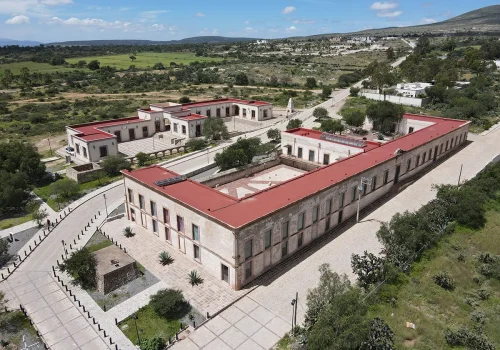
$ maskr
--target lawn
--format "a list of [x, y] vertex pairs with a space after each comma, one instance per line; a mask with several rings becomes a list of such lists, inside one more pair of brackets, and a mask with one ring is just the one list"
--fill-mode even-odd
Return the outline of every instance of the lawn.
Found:
[[93, 60], [98, 60], [101, 66], [111, 66], [117, 69], [128, 69], [132, 64], [139, 68], [153, 67], [155, 63], [162, 62], [167, 68], [173, 62], [186, 65], [195, 61], [203, 62], [216, 61], [221, 61], [221, 58], [197, 57], [194, 53], [186, 52], [168, 52], [164, 53], [148, 52], [141, 52], [134, 56], [137, 58], [133, 61], [129, 58], [131, 54], [125, 54], [105, 56], [95, 56], [66, 59], [67, 63], [75, 64], [84, 59], [87, 63]]
[[[395, 348], [404, 348], [410, 346], [414, 349], [452, 349], [445, 341], [444, 334], [447, 329], [456, 329], [466, 325], [471, 331], [476, 323], [472, 319], [473, 314], [484, 314], [484, 333], [494, 345], [500, 346], [500, 333], [498, 327], [500, 316], [498, 305], [500, 304], [500, 281], [483, 277], [478, 271], [480, 264], [478, 260], [479, 255], [485, 253], [500, 255], [500, 241], [498, 237], [500, 226], [500, 215], [498, 211], [491, 210], [487, 214], [487, 225], [483, 230], [475, 231], [459, 228], [456, 233], [444, 238], [438, 246], [426, 253], [423, 259], [415, 265], [408, 283], [404, 284], [396, 295], [396, 305], [382, 304], [374, 306], [370, 312], [373, 317], [380, 316], [386, 321], [395, 333]], [[451, 293], [434, 284], [432, 277], [442, 271], [446, 271], [455, 280], [456, 288]], [[489, 300], [480, 300], [477, 296], [480, 289], [490, 291]], [[416, 323], [416, 330], [406, 327], [406, 322]], [[460, 261], [458, 256], [463, 256], [464, 260]]]
[[5, 219], [0, 219], [0, 228], [1, 230], [16, 226], [32, 220], [31, 215], [29, 214], [24, 214], [22, 213], [17, 215], [17, 214], [13, 217], [3, 218]]
[[138, 320], [134, 320], [134, 318], [130, 317], [122, 321], [119, 325], [119, 327], [122, 331], [134, 344], [138, 343], [135, 321], [137, 322], [137, 329], [139, 333], [139, 337], [142, 339], [149, 339], [155, 337], [160, 337], [166, 340], [175, 335], [175, 334], [180, 328], [180, 322], [176, 320], [174, 321], [169, 321], [158, 316], [154, 311], [151, 305], [148, 304], [137, 311]]
[[10, 69], [14, 75], [19, 75], [20, 71], [23, 67], [27, 67], [31, 73], [35, 72], [42, 73], [47, 73], [64, 72], [73, 71], [75, 68], [69, 68], [62, 66], [54, 66], [47, 63], [40, 63], [27, 61], [25, 62], [20, 62], [4, 64], [0, 64], [0, 76], [4, 76], [3, 75], [4, 70]]
[[86, 247], [90, 252], [95, 252], [102, 249], [112, 245], [114, 244], [109, 240], [108, 241], [107, 239], [103, 241]]

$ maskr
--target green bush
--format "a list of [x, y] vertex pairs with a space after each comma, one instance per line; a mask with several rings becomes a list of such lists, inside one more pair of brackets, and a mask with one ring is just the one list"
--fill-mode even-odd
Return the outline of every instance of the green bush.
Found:
[[438, 274], [433, 276], [433, 279], [435, 283], [436, 284], [444, 289], [449, 291], [453, 291], [455, 287], [455, 284], [453, 279], [445, 272], [441, 272]]
[[119, 175], [121, 170], [128, 169], [130, 169], [130, 163], [123, 157], [119, 155], [113, 155], [107, 157], [101, 162], [101, 166], [104, 170], [109, 176], [114, 176]]
[[192, 270], [188, 275], [188, 277], [189, 283], [193, 286], [198, 285], [203, 283], [203, 281], [204, 281], [196, 270]]
[[191, 151], [197, 151], [202, 149], [206, 147], [207, 146], [207, 142], [203, 139], [190, 139], [190, 140], [186, 142], [185, 147]]
[[127, 226], [123, 231], [125, 237], [129, 238], [134, 236], [135, 234], [130, 226]]
[[174, 259], [172, 257], [168, 252], [164, 251], [159, 254], [159, 259], [160, 263], [164, 266], [173, 263]]
[[97, 260], [94, 255], [87, 248], [83, 248], [72, 253], [70, 257], [61, 264], [59, 266], [61, 271], [67, 271], [74, 279], [72, 283], [80, 286], [84, 289], [95, 289], [96, 285], [96, 274]]
[[153, 337], [155, 338], [141, 340], [140, 349], [143, 350], [163, 350], [166, 344], [165, 340], [159, 337]]
[[135, 157], [137, 158], [138, 164], [141, 167], [145, 165], [150, 159], [150, 158], [147, 154], [143, 152], [138, 152]]
[[181, 318], [189, 312], [191, 308], [190, 304], [185, 300], [180, 290], [168, 289], [164, 289], [159, 291], [151, 297], [150, 303], [154, 310], [157, 315], [161, 317], [165, 318], [169, 320], [176, 320]]

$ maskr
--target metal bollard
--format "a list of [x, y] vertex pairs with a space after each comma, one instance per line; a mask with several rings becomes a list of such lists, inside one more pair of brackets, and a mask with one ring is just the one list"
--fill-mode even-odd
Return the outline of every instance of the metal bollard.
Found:
[[127, 253], [126, 247], [125, 249], [124, 247], [124, 252]]
[[95, 326], [96, 322], [95, 317], [93, 317], [93, 323]]
[[31, 245], [29, 245], [29, 249], [31, 253], [32, 250]]
[[81, 307], [81, 303], [78, 299], [77, 303], [78, 301], [78, 306]]
[[78, 240], [80, 240], [80, 235], [77, 236]]
[[7, 273], [10, 274], [10, 268], [8, 266], [7, 271]]
[[39, 235], [40, 243], [42, 240], [41, 235]]
[[112, 346], [113, 342], [111, 336], [110, 339], [110, 343]]
[[3, 272], [1, 274], [2, 280], [5, 279]]
[[83, 311], [86, 312], [85, 305], [82, 305]]
[[98, 215], [100, 215], [100, 211], [98, 211]]
[[74, 295], [73, 293], [73, 298], [76, 303], [77, 300], [75, 293]]
[[74, 239], [74, 243], [76, 246], [76, 239]]
[[87, 311], [88, 318], [92, 317], [90, 315], [90, 313], [91, 312]]
[[16, 262], [13, 263], [15, 269], [16, 266], [17, 268]]
[[115, 320], [115, 325], [118, 325], [118, 322], [116, 317]]
[[208, 311], [207, 314], [207, 319], [210, 319], [210, 315]]
[[102, 330], [99, 323], [97, 323], [98, 327], [98, 331], [101, 331]]

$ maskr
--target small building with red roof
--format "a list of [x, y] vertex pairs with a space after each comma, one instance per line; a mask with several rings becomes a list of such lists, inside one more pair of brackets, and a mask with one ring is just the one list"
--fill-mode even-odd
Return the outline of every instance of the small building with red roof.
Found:
[[73, 147], [75, 151], [74, 160], [79, 163], [98, 162], [107, 156], [118, 154], [118, 143], [152, 137], [159, 132], [171, 132], [173, 136], [179, 140], [185, 140], [203, 136], [204, 120], [209, 117], [237, 117], [252, 120], [265, 120], [272, 117], [272, 104], [260, 101], [225, 98], [221, 99], [180, 104], [171, 102], [150, 104], [149, 108], [139, 109], [134, 117], [100, 121], [82, 124], [72, 125], [66, 127], [69, 146]]
[[[228, 171], [206, 181], [197, 182], [159, 166], [153, 166], [131, 171], [123, 171], [127, 217], [139, 229], [143, 229], [165, 241], [167, 247], [183, 252], [186, 258], [199, 263], [201, 269], [227, 282], [231, 288], [238, 290], [318, 238], [330, 232], [349, 218], [355, 216], [358, 208], [364, 208], [391, 191], [396, 191], [403, 184], [463, 147], [467, 139], [469, 121], [406, 114], [403, 119], [404, 128], [414, 126], [412, 131], [386, 143], [352, 139], [301, 128], [285, 132], [292, 138], [302, 138], [310, 140], [312, 151], [320, 142], [320, 149], [327, 150], [330, 145], [335, 152], [343, 153], [343, 157], [333, 160], [326, 165], [318, 164], [317, 158], [300, 163], [297, 155], [283, 155], [271, 161]], [[295, 163], [301, 171], [290, 170]], [[315, 167], [306, 167], [307, 163], [314, 163]]]

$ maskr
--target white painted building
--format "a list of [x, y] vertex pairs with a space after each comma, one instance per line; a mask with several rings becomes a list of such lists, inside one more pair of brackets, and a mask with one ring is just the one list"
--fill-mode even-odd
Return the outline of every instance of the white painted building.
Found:
[[149, 108], [137, 110], [137, 117], [134, 117], [66, 126], [68, 145], [75, 149], [75, 160], [80, 163], [98, 162], [107, 156], [118, 154], [118, 143], [131, 141], [143, 138], [152, 137], [155, 133], [168, 131], [180, 139], [188, 139], [203, 136], [203, 127], [206, 117], [228, 117], [232, 116], [244, 119], [260, 121], [272, 118], [272, 104], [260, 101], [251, 101], [235, 99], [220, 99], [182, 104], [168, 102], [164, 103], [151, 104]]
[[415, 83], [398, 83], [396, 87], [397, 92], [405, 97], [408, 97], [415, 98], [421, 95], [425, 94], [425, 90], [428, 86], [429, 87], [433, 85], [429, 83], [423, 83], [417, 82]]

